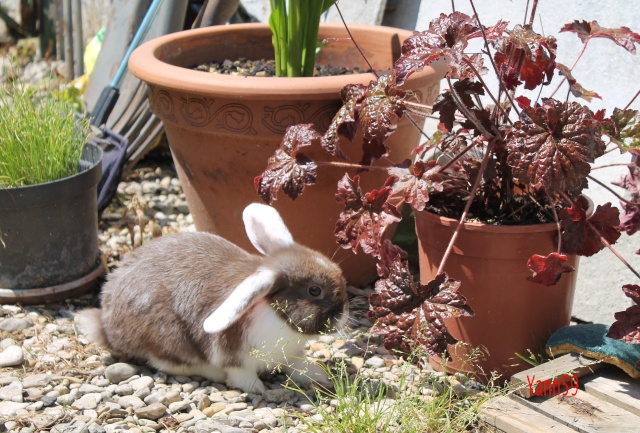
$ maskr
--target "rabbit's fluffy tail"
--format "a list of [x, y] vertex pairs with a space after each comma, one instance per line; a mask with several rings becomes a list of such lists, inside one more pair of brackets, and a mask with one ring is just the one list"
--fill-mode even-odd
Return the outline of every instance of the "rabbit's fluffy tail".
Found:
[[86, 309], [81, 311], [76, 315], [80, 331], [87, 336], [90, 341], [104, 347], [108, 347], [106, 335], [103, 326], [101, 316], [101, 310], [96, 308]]

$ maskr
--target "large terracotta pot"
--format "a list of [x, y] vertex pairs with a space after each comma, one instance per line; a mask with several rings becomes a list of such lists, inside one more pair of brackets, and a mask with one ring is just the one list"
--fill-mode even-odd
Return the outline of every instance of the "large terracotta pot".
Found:
[[[130, 70], [147, 83], [151, 110], [162, 119], [175, 163], [197, 229], [216, 233], [251, 251], [241, 220], [241, 212], [247, 204], [260, 200], [255, 191], [253, 179], [265, 169], [267, 160], [278, 147], [288, 125], [300, 123], [314, 123], [318, 129], [326, 129], [340, 105], [339, 91], [348, 83], [369, 84], [374, 74], [304, 78], [247, 77], [218, 75], [187, 69], [193, 66], [214, 60], [235, 59], [241, 56], [254, 59], [273, 58], [270, 30], [266, 24], [239, 24], [185, 31], [158, 38], [143, 45], [134, 52], [129, 63]], [[335, 199], [336, 183], [344, 175], [345, 169], [319, 167], [317, 184], [307, 189], [295, 202], [282, 195], [275, 205], [297, 241], [320, 251], [340, 262], [350, 283], [359, 284], [371, 281], [376, 275], [373, 260], [363, 253], [356, 255], [340, 249], [333, 235], [335, 220], [342, 209]], [[411, 32], [379, 26], [351, 25], [350, 29], [376, 70], [390, 69], [403, 41]], [[328, 24], [321, 26], [319, 39], [332, 38], [319, 57], [321, 63], [351, 67], [367, 67], [342, 26]], [[435, 69], [426, 67], [424, 73], [413, 75], [405, 88], [414, 89], [421, 102], [433, 102], [438, 93], [440, 79], [445, 73], [444, 64], [437, 64]], [[389, 141], [394, 160], [402, 160], [421, 137], [419, 131], [405, 119]], [[363, 189], [383, 184], [386, 173], [363, 173]], [[354, 163], [360, 161], [361, 145], [358, 137], [354, 143], [342, 143]]]
[[[444, 320], [452, 335], [464, 344], [448, 347], [450, 361], [446, 363], [435, 357], [430, 362], [435, 368], [475, 375], [482, 380], [488, 380], [492, 371], [498, 372], [503, 380], [531, 366], [517, 357], [516, 352], [528, 358], [530, 349], [535, 354], [543, 353], [545, 343], [553, 332], [569, 324], [578, 268], [578, 256], [569, 256], [567, 262], [577, 271], [563, 274], [557, 285], [549, 287], [527, 281], [531, 273], [526, 264], [529, 257], [534, 254], [546, 255], [556, 250], [556, 223], [518, 226], [500, 226], [477, 223], [465, 223], [444, 269], [450, 278], [461, 281], [460, 290], [475, 313], [475, 317], [465, 317]], [[420, 279], [425, 283], [434, 278], [449, 241], [459, 222], [424, 211], [416, 213], [415, 217], [419, 246]], [[476, 356], [482, 352], [484, 358]]]

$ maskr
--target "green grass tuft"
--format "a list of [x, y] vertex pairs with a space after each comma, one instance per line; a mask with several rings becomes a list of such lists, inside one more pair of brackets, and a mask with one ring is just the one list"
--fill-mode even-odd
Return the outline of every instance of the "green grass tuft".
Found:
[[19, 83], [0, 89], [0, 187], [10, 188], [38, 184], [61, 179], [77, 173], [79, 161], [85, 144], [90, 134], [89, 120], [79, 120], [75, 114], [73, 107], [69, 102], [56, 98], [50, 90], [40, 91]]
[[[332, 369], [326, 369], [333, 389], [327, 389], [321, 386], [314, 387], [315, 412], [313, 416], [300, 417], [301, 428], [311, 433], [349, 433], [414, 432], [447, 433], [478, 432], [478, 412], [481, 406], [491, 398], [506, 391], [490, 385], [467, 395], [458, 395], [452, 386], [435, 387], [436, 383], [416, 371], [414, 366], [404, 363], [404, 373], [392, 387], [384, 384], [381, 378], [371, 377], [362, 373], [350, 374], [344, 361], [338, 361]], [[289, 388], [301, 394], [305, 391], [294, 383]], [[427, 396], [422, 394], [419, 389], [430, 390]]]

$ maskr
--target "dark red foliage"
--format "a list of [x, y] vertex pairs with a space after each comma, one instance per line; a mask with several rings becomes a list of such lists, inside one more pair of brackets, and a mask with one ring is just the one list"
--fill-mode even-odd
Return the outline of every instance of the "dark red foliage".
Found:
[[[416, 32], [404, 41], [402, 48], [402, 54], [395, 64], [398, 85], [402, 85], [411, 74], [421, 71], [425, 65], [442, 58], [446, 58], [450, 69], [449, 76], [453, 78], [462, 78], [471, 77], [475, 74], [469, 64], [473, 65], [474, 69], [480, 73], [486, 71], [483, 65], [482, 55], [476, 54], [469, 56], [463, 53], [468, 43], [468, 39], [481, 37], [480, 29], [475, 18], [459, 12], [455, 12], [449, 15], [442, 14], [431, 22], [428, 30], [421, 32]], [[499, 37], [504, 29], [504, 25], [499, 25], [491, 29], [489, 37]]]
[[379, 259], [376, 264], [378, 276], [383, 277], [387, 277], [391, 270], [392, 264], [398, 259], [405, 259], [408, 257], [408, 253], [400, 247], [392, 243], [389, 239], [385, 239], [381, 247]]
[[440, 274], [426, 285], [422, 285], [414, 281], [407, 264], [398, 258], [391, 265], [388, 278], [379, 280], [375, 285], [376, 292], [369, 297], [370, 309], [367, 316], [373, 324], [372, 332], [383, 336], [385, 348], [405, 357], [411, 355], [419, 347], [429, 354], [441, 354], [447, 349], [447, 345], [457, 343], [446, 327], [444, 319], [452, 317], [473, 316], [473, 312], [462, 295], [458, 291], [460, 282], [448, 278], [446, 274]]
[[623, 213], [620, 217], [620, 224], [617, 228], [618, 230], [625, 231], [628, 235], [632, 235], [636, 233], [640, 228], [640, 204], [628, 204], [624, 202], [620, 202], [623, 209]]
[[572, 23], [565, 24], [560, 32], [575, 32], [584, 44], [591, 38], [605, 38], [611, 40], [628, 51], [635, 54], [636, 51], [635, 44], [640, 44], [640, 35], [632, 31], [627, 27], [622, 27], [613, 29], [600, 27], [596, 20], [590, 22], [577, 20]]
[[[452, 131], [456, 112], [459, 110], [452, 90], [441, 94], [437, 101], [433, 107], [433, 112], [439, 112], [440, 121], [448, 131]], [[478, 108], [475, 102], [475, 98], [480, 95], [484, 95], [484, 88], [480, 82], [473, 82], [468, 79], [453, 82], [453, 88], [460, 101], [470, 110]]]
[[554, 286], [560, 279], [562, 274], [568, 272], [574, 272], [574, 268], [566, 264], [567, 256], [553, 252], [546, 256], [547, 257], [535, 254], [528, 260], [527, 265], [533, 273], [533, 275], [526, 278], [530, 281], [548, 286]]
[[528, 98], [524, 96], [519, 96], [515, 98], [515, 100], [516, 102], [521, 109], [527, 108], [531, 106], [531, 100]]
[[552, 99], [545, 99], [542, 105], [523, 109], [524, 120], [516, 122], [506, 136], [506, 142], [509, 153], [507, 161], [512, 170], [514, 180], [518, 183], [529, 185], [535, 188], [543, 187], [549, 194], [578, 190], [584, 186], [586, 177], [590, 172], [590, 163], [604, 153], [605, 145], [600, 136], [600, 123], [594, 119], [589, 109], [575, 102], [562, 102]]
[[598, 206], [592, 217], [588, 219], [584, 210], [579, 202], [575, 202], [572, 207], [562, 209], [559, 214], [560, 218], [562, 242], [562, 252], [568, 254], [576, 254], [584, 256], [590, 256], [598, 252], [605, 247], [600, 238], [601, 235], [609, 244], [614, 244], [621, 235], [617, 228], [620, 224], [619, 217], [619, 210], [608, 203], [602, 206]]
[[358, 105], [364, 97], [368, 86], [358, 84], [346, 85], [341, 91], [341, 97], [343, 102], [342, 106], [336, 114], [330, 126], [321, 139], [321, 145], [330, 155], [339, 157], [343, 159], [347, 159], [339, 144], [340, 135], [351, 141], [354, 139], [356, 133], [358, 120], [357, 111]]
[[531, 90], [542, 84], [547, 84], [551, 81], [555, 67], [556, 40], [552, 37], [545, 37], [534, 32], [530, 28], [517, 25], [511, 30], [508, 35], [494, 44], [496, 51], [494, 57], [495, 64], [499, 71], [501, 80], [508, 90], [513, 90], [524, 81], [524, 88]]
[[442, 177], [439, 173], [440, 166], [419, 161], [417, 161], [412, 168], [406, 168], [393, 167], [388, 169], [389, 174], [394, 177], [395, 181], [392, 185], [391, 195], [402, 194], [405, 202], [411, 205], [414, 210], [419, 211], [423, 211], [429, 199], [429, 193], [433, 191], [442, 191], [443, 187], [442, 181]]
[[556, 67], [559, 71], [560, 75], [565, 76], [570, 87], [570, 91], [574, 96], [582, 98], [590, 102], [595, 98], [602, 99], [601, 96], [594, 92], [586, 89], [576, 81], [568, 67], [560, 63], [556, 63]]
[[607, 335], [608, 337], [624, 341], [630, 344], [640, 344], [640, 286], [632, 284], [623, 285], [623, 290], [628, 297], [632, 299], [635, 304], [624, 311], [615, 313], [616, 321], [611, 326]]
[[286, 195], [293, 199], [297, 198], [303, 191], [306, 185], [315, 185], [317, 164], [297, 150], [303, 147], [309, 146], [320, 139], [321, 135], [313, 129], [313, 125], [309, 124], [293, 125], [288, 128], [280, 147], [273, 156], [269, 158], [267, 167], [263, 174], [255, 178], [254, 182], [256, 190], [265, 202], [270, 203], [277, 198], [277, 191], [281, 188]]
[[388, 150], [385, 144], [386, 139], [396, 129], [398, 120], [402, 117], [405, 110], [404, 100], [405, 92], [395, 86], [395, 75], [391, 72], [379, 77], [377, 81], [373, 81], [368, 87], [357, 111], [357, 116], [364, 131], [363, 144], [363, 155], [361, 164], [367, 165], [387, 154]]
[[629, 235], [635, 234], [640, 228], [640, 192], [639, 188], [640, 178], [640, 166], [634, 165], [629, 168], [629, 174], [625, 175], [618, 181], [613, 183], [626, 189], [630, 195], [629, 202], [621, 202], [623, 213], [620, 218], [620, 224], [617, 228], [622, 231], [624, 231]]
[[345, 206], [338, 219], [334, 233], [339, 244], [346, 249], [352, 249], [355, 254], [359, 245], [365, 253], [380, 258], [384, 230], [390, 224], [401, 220], [401, 216], [396, 207], [387, 202], [392, 187], [387, 186], [362, 195], [358, 175], [351, 179], [346, 173], [338, 184], [337, 201]]

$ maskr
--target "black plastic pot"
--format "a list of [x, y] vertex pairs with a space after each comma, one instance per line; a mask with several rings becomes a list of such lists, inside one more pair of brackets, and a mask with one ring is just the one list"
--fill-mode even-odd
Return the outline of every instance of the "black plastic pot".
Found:
[[99, 255], [98, 236], [97, 187], [101, 177], [101, 161], [103, 153], [99, 146], [89, 142], [85, 147], [79, 166], [78, 174], [53, 182], [16, 188], [0, 188], [0, 302], [38, 303], [75, 296], [91, 288], [96, 279], [102, 272]]

